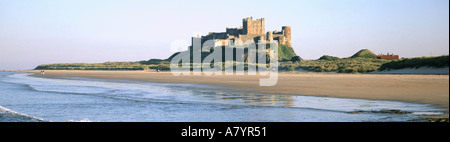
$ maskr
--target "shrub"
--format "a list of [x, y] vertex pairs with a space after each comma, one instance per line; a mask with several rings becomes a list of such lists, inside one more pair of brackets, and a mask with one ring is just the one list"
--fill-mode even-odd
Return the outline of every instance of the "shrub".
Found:
[[303, 59], [302, 58], [298, 56], [295, 56], [291, 58], [291, 61], [294, 62], [299, 62]]
[[326, 55], [324, 55], [317, 60], [339, 60], [340, 58], [332, 56]]

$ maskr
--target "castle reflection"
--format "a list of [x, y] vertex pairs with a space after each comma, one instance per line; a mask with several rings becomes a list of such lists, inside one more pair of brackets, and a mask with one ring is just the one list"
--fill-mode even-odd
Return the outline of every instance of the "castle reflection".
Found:
[[251, 105], [264, 106], [271, 106], [288, 107], [292, 107], [294, 106], [293, 101], [294, 101], [294, 97], [289, 95], [284, 95], [264, 94], [255, 94], [231, 93], [225, 93], [217, 92], [215, 96], [216, 100], [239, 102]]

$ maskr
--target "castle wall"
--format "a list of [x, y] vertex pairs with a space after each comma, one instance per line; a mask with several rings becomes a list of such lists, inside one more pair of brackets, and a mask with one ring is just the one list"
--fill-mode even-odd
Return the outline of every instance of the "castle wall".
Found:
[[229, 35], [227, 33], [223, 32], [221, 33], [210, 33], [206, 36], [202, 36], [202, 39], [207, 39], [205, 40], [214, 39], [227, 39]]
[[273, 39], [273, 32], [267, 32], [266, 37], [267, 42], [268, 41], [272, 41]]
[[[246, 35], [239, 35], [239, 39], [243, 42], [245, 43], [246, 41], [250, 40], [254, 40], [255, 38], [256, 37], [265, 36], [265, 34], [250, 34]], [[256, 44], [256, 41], [255, 42]]]
[[273, 31], [274, 36], [275, 34], [282, 35], [283, 35], [282, 31], [278, 31], [277, 30]]
[[[213, 45], [228, 45], [223, 41], [227, 40], [237, 41], [240, 40], [244, 43], [249, 40], [253, 40], [256, 44], [259, 40], [265, 40], [267, 41], [274, 40], [281, 44], [287, 45], [292, 48], [291, 41], [291, 26], [283, 26], [281, 31], [277, 31], [269, 32], [265, 33], [265, 25], [264, 18], [254, 20], [250, 17], [243, 19], [243, 26], [238, 28], [226, 28], [226, 32], [218, 33], [210, 33], [206, 36], [202, 36], [201, 39], [202, 44], [209, 40], [214, 40], [217, 42]], [[238, 45], [239, 43], [234, 42]]]
[[243, 30], [242, 27], [240, 28], [226, 28], [226, 33], [230, 35], [237, 36], [240, 34], [242, 34]]

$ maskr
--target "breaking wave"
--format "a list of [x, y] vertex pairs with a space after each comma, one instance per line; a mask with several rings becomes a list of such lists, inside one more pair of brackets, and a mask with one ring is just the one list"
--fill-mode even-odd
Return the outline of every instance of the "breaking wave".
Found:
[[17, 112], [14, 111], [9, 109], [2, 106], [0, 106], [0, 122], [47, 122], [47, 121], [41, 118], [39, 118], [31, 116]]
[[69, 120], [65, 122], [94, 122], [92, 121], [87, 118], [84, 119], [80, 120]]

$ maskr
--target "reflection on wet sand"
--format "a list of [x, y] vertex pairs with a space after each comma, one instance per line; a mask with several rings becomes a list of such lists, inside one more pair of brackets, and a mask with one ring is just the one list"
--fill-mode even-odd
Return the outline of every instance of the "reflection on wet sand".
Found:
[[216, 100], [240, 100], [244, 103], [251, 105], [264, 106], [268, 106], [289, 107], [294, 107], [294, 97], [289, 95], [272, 95], [274, 94], [268, 95], [264, 95], [251, 93], [247, 94], [239, 93], [232, 93], [216, 92], [215, 96]]
[[263, 106], [278, 107], [299, 108], [303, 108], [334, 111], [351, 113], [356, 111], [357, 112], [375, 112], [396, 111], [401, 111], [418, 113], [441, 113], [440, 110], [429, 105], [407, 103], [391, 101], [371, 100], [342, 98], [322, 97], [292, 95], [270, 94], [261, 94], [246, 92], [227, 91], [223, 90], [222, 91], [202, 90], [200, 94], [204, 94], [198, 97], [203, 98], [207, 98], [211, 101], [223, 104], [243, 105], [252, 106]]

